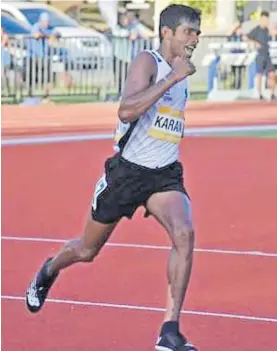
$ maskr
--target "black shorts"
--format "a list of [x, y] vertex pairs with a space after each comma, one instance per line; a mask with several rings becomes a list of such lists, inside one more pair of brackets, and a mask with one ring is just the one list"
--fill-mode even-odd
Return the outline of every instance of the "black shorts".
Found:
[[[183, 184], [183, 169], [181, 164], [177, 161], [165, 167], [157, 169], [150, 169], [127, 161], [117, 154], [109, 159], [105, 162], [105, 173], [96, 184], [93, 202], [92, 203], [92, 218], [97, 221], [106, 224], [115, 222], [124, 217], [131, 219], [137, 208], [141, 206], [145, 206], [150, 196], [156, 193], [168, 191], [178, 191], [188, 195]], [[146, 216], [150, 214], [146, 211]]]
[[270, 72], [274, 72], [274, 67], [271, 60], [270, 56], [264, 55], [257, 55], [256, 61], [257, 73], [261, 74], [265, 73], [267, 74]]

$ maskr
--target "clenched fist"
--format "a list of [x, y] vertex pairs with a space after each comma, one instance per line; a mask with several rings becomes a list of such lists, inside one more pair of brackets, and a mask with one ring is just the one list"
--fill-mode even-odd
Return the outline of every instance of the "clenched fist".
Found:
[[173, 60], [172, 65], [172, 74], [174, 74], [176, 80], [179, 81], [180, 81], [196, 72], [196, 69], [194, 65], [189, 59], [188, 57], [184, 56], [182, 57], [177, 57]]

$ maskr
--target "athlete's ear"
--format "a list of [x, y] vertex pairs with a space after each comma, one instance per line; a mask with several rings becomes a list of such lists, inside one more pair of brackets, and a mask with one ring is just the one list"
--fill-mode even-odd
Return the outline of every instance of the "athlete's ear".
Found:
[[173, 35], [173, 33], [172, 29], [168, 28], [170, 27], [165, 26], [164, 27], [163, 26], [161, 30], [162, 38], [165, 39], [171, 39]]

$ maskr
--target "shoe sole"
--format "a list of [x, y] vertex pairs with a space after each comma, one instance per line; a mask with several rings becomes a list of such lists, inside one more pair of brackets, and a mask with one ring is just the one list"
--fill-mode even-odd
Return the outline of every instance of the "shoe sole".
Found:
[[156, 344], [155, 349], [157, 351], [174, 351], [172, 349], [165, 347], [161, 346], [157, 346]]
[[32, 314], [39, 312], [43, 305], [39, 306], [40, 307], [35, 307], [31, 305], [28, 302], [28, 298], [26, 294], [25, 299], [25, 304], [29, 312], [34, 313]]
[[[156, 351], [175, 351], [172, 349], [167, 347], [161, 346], [156, 345], [155, 348]], [[193, 351], [197, 351], [195, 348]]]
[[[52, 289], [51, 288], [59, 275], [59, 273], [57, 273], [57, 274], [53, 276], [53, 280], [47, 292], [44, 300], [40, 306], [33, 306], [28, 303], [28, 297], [26, 292], [25, 299], [25, 304], [29, 312], [34, 313], [35, 313], [39, 312], [42, 308], [44, 304], [50, 289]], [[45, 262], [42, 267], [41, 266], [40, 272], [43, 270], [45, 266], [49, 261], [53, 259], [53, 257], [49, 257]]]

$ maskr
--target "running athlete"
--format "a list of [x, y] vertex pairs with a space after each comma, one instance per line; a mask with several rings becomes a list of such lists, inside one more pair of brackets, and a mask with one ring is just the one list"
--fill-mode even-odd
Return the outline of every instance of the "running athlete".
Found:
[[180, 313], [188, 285], [192, 266], [194, 235], [189, 197], [183, 185], [183, 169], [178, 160], [179, 152], [179, 145], [184, 133], [184, 111], [188, 95], [186, 78], [196, 72], [190, 59], [197, 44], [200, 31], [200, 11], [187, 6], [171, 5], [160, 14], [160, 35], [161, 43], [158, 51], [144, 51], [138, 54], [131, 64], [119, 109], [118, 152], [105, 162], [105, 172], [96, 185], [90, 215], [87, 221], [83, 236], [79, 239], [68, 242], [55, 257], [48, 258], [28, 288], [26, 295], [26, 303], [30, 312], [37, 312], [42, 308], [49, 290], [58, 276], [61, 270], [77, 262], [91, 262], [97, 255], [108, 239], [122, 217], [131, 219], [138, 206], [146, 207], [146, 215], [153, 215], [169, 234], [172, 244], [168, 265], [168, 296], [166, 313], [155, 348], [161, 351], [196, 351], [196, 349], [179, 330]]

